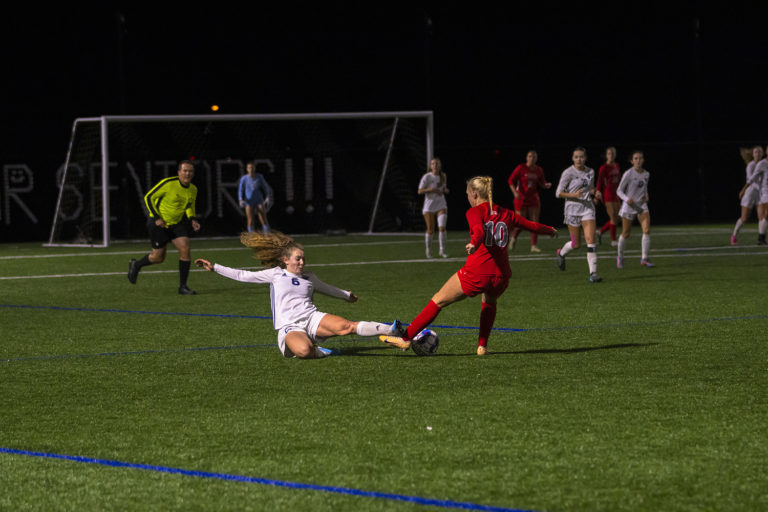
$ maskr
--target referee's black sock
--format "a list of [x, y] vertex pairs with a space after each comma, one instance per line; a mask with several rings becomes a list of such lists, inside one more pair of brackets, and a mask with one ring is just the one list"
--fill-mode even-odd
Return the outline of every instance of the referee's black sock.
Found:
[[184, 286], [187, 284], [188, 274], [189, 276], [190, 266], [191, 262], [189, 261], [179, 260], [179, 268], [180, 282], [180, 286]]
[[152, 263], [149, 259], [149, 253], [144, 256], [144, 257], [137, 261], [136, 265], [138, 269], [140, 269], [144, 266], [151, 265]]

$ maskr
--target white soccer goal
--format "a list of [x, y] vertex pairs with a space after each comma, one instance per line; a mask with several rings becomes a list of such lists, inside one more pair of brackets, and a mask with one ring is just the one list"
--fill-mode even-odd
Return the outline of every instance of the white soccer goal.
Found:
[[106, 116], [75, 119], [66, 158], [57, 175], [59, 190], [48, 246], [83, 246], [106, 247], [115, 239], [146, 238], [143, 195], [155, 182], [175, 173], [179, 161], [192, 158], [196, 165], [195, 183], [198, 188], [197, 215], [203, 219], [204, 233], [210, 235], [236, 235], [244, 226], [243, 215], [237, 204], [237, 184], [247, 162], [253, 162], [275, 191], [275, 206], [270, 212], [270, 225], [288, 233], [308, 233], [330, 231], [397, 231], [410, 229], [421, 222], [416, 187], [433, 154], [433, 113], [429, 111], [398, 111], [392, 112], [146, 116]]

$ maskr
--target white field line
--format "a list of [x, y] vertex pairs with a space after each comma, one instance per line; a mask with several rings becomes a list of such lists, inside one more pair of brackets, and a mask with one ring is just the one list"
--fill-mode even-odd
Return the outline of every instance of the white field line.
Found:
[[[466, 260], [463, 256], [457, 258], [435, 259], [413, 259], [345, 262], [312, 264], [307, 268], [397, 264], [411, 264], [462, 263]], [[652, 259], [686, 257], [714, 257], [754, 256], [759, 252], [737, 252], [731, 251], [715, 253], [710, 252], [701, 254], [690, 251], [702, 249], [673, 249], [652, 251]], [[125, 271], [118, 272], [82, 273], [16, 276], [0, 276], [0, 281], [7, 280], [42, 279], [84, 277], [96, 277], [126, 275]], [[534, 255], [536, 256], [513, 257], [511, 260], [512, 264], [530, 261], [545, 261], [550, 260], [554, 262], [554, 256], [546, 255]], [[171, 269], [167, 270], [143, 270], [141, 275], [150, 274], [156, 274], [177, 273], [179, 269]], [[580, 250], [568, 259], [572, 261], [576, 259], [585, 259], [586, 251]], [[616, 257], [614, 252], [608, 254], [598, 253], [598, 259], [612, 259]], [[625, 260], [629, 260], [628, 256], [639, 255], [639, 250], [625, 251]], [[263, 267], [240, 267], [246, 269], [257, 270]], [[192, 269], [193, 272], [206, 272], [201, 269]], [[672, 254], [663, 254], [670, 251]]]
[[[142, 254], [142, 250], [120, 251], [101, 251], [97, 248], [87, 252], [48, 254], [0, 256], [0, 261], [7, 260], [40, 259], [56, 258], [81, 257], [121, 256]], [[659, 237], [687, 235], [708, 235], [729, 233], [733, 231], [726, 228], [695, 229], [675, 228], [660, 228], [652, 233], [652, 237]], [[423, 244], [423, 240], [419, 240], [335, 243], [305, 244], [304, 248], [348, 247], [361, 246], [375, 246], [417, 244]], [[236, 246], [234, 247], [210, 248], [202, 249], [195, 252], [218, 252], [241, 251], [243, 247]], [[692, 251], [726, 249], [730, 246], [723, 246], [671, 249], [667, 251]], [[376, 233], [368, 236], [417, 236], [421, 238], [424, 234], [402, 233]], [[757, 230], [743, 229], [739, 235], [742, 240], [753, 230], [756, 235]], [[223, 240], [230, 239], [234, 241], [238, 238], [215, 237], [196, 240]], [[641, 234], [637, 233], [630, 240], [639, 239]], [[749, 247], [749, 245], [731, 247], [733, 249]], [[174, 247], [169, 247], [169, 253], [176, 252]], [[610, 242], [606, 242], [602, 247], [608, 247]], [[568, 237], [566, 232], [560, 238]], [[362, 233], [349, 235], [368, 235]], [[654, 254], [659, 251], [653, 250]]]

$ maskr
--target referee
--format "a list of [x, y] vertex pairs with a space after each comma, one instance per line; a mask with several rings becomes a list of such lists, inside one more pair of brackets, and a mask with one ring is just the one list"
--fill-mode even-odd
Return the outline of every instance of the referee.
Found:
[[200, 230], [200, 224], [195, 215], [195, 203], [198, 189], [192, 182], [195, 171], [193, 162], [184, 159], [178, 166], [178, 176], [165, 178], [155, 185], [143, 198], [149, 217], [147, 225], [152, 247], [151, 251], [139, 260], [131, 259], [129, 264], [128, 279], [132, 284], [136, 283], [139, 272], [142, 267], [163, 262], [166, 256], [166, 245], [171, 241], [179, 252], [179, 269], [180, 285], [177, 293], [184, 295], [192, 295], [196, 293], [186, 285], [190, 269], [190, 228], [195, 231]]

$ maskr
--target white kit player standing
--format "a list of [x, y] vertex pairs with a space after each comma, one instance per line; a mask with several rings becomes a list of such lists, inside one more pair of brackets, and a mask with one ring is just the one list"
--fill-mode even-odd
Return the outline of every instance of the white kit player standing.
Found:
[[768, 157], [762, 160], [756, 165], [755, 173], [750, 184], [753, 183], [759, 185], [758, 214], [758, 245], [766, 245], [766, 232], [768, 229]]
[[623, 268], [624, 254], [627, 239], [630, 235], [632, 223], [637, 218], [641, 226], [642, 231], [641, 246], [641, 265], [649, 268], [656, 266], [649, 260], [650, 240], [650, 216], [648, 208], [649, 197], [648, 192], [649, 172], [643, 168], [644, 160], [644, 154], [640, 151], [634, 151], [631, 157], [632, 167], [624, 173], [617, 189], [617, 195], [623, 200], [619, 213], [622, 220], [622, 231], [618, 243], [617, 268]]
[[445, 194], [449, 192], [447, 185], [447, 176], [442, 170], [442, 165], [439, 158], [433, 158], [430, 162], [430, 170], [422, 176], [416, 193], [424, 195], [424, 204], [422, 210], [426, 225], [425, 239], [426, 257], [432, 258], [431, 246], [436, 224], [438, 229], [439, 249], [439, 255], [444, 258], [448, 257], [445, 248], [447, 237], [446, 227], [447, 223], [447, 206]]
[[[736, 245], [739, 232], [745, 222], [746, 223], [754, 207], [760, 204], [761, 185], [760, 181], [760, 177], [757, 173], [757, 166], [763, 157], [763, 149], [759, 146], [754, 146], [751, 153], [753, 159], [746, 165], [746, 183], [739, 194], [741, 209], [741, 216], [737, 221], [731, 237], [731, 244]], [[759, 210], [758, 212], [758, 218], [760, 218]]]
[[573, 152], [572, 157], [573, 165], [566, 169], [562, 174], [556, 190], [556, 197], [565, 199], [564, 212], [564, 223], [569, 227], [570, 241], [557, 251], [557, 265], [561, 270], [565, 270], [566, 263], [565, 258], [571, 251], [579, 248], [581, 243], [580, 227], [582, 228], [587, 246], [587, 258], [590, 275], [589, 281], [594, 283], [603, 281], [597, 272], [596, 235], [596, 218], [593, 198], [600, 199], [601, 194], [595, 187], [595, 171], [585, 165], [586, 159], [586, 150], [578, 146]]

